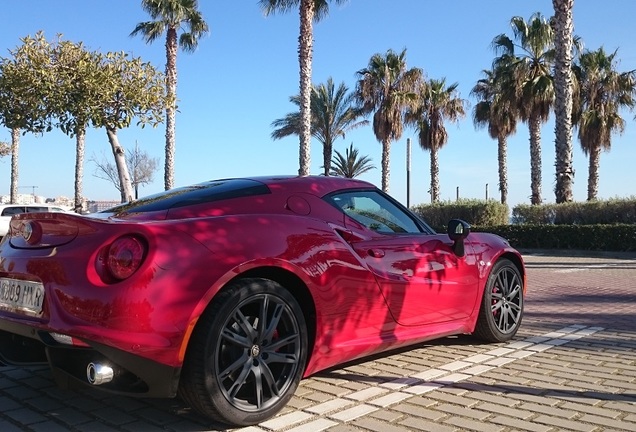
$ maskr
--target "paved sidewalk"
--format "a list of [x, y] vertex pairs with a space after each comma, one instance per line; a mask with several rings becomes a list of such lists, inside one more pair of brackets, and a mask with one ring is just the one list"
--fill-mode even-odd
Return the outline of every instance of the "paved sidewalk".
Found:
[[[387, 355], [370, 358], [344, 368], [322, 373], [303, 381], [291, 402], [277, 417], [254, 427], [239, 429], [244, 432], [282, 431], [331, 432], [362, 431], [392, 432], [407, 431], [594, 431], [636, 430], [636, 258], [629, 256], [555, 256], [545, 251], [524, 255], [528, 270], [528, 290], [524, 322], [515, 340], [504, 344], [485, 345], [468, 336], [446, 338]], [[223, 429], [192, 413], [177, 400], [136, 399], [107, 396], [91, 391], [77, 393], [56, 389], [47, 368], [23, 369], [0, 367], [0, 431], [119, 431], [214, 431]]]

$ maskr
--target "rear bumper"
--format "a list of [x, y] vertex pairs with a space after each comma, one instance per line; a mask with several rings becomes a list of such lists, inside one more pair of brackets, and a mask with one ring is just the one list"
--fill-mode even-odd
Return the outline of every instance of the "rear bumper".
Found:
[[[25, 365], [48, 364], [58, 386], [67, 389], [74, 389], [90, 387], [111, 393], [129, 396], [168, 398], [176, 396], [177, 392], [181, 368], [168, 366], [112, 347], [84, 340], [88, 347], [82, 347], [58, 342], [48, 332], [20, 323], [0, 319], [0, 363], [18, 366]], [[87, 366], [91, 363], [105, 364], [114, 370], [112, 381], [99, 385], [90, 385], [87, 376]]]

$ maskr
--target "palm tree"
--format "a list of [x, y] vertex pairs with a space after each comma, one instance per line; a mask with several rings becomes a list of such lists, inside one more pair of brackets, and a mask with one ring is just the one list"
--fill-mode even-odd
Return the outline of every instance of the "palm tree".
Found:
[[403, 112], [417, 101], [416, 89], [423, 76], [422, 70], [418, 68], [407, 69], [406, 58], [406, 48], [400, 53], [389, 50], [384, 54], [377, 53], [372, 56], [367, 67], [357, 72], [358, 80], [356, 86], [356, 95], [365, 112], [373, 112], [373, 130], [377, 140], [382, 144], [382, 188], [384, 192], [389, 192], [390, 170], [390, 143], [401, 138], [403, 131]]
[[336, 155], [332, 161], [333, 167], [330, 172], [331, 175], [349, 178], [355, 178], [375, 168], [375, 166], [371, 164], [372, 160], [367, 156], [359, 156], [359, 149], [353, 148], [353, 142], [347, 150], [344, 156], [339, 152], [335, 150]]
[[496, 70], [483, 70], [484, 78], [480, 79], [471, 91], [472, 95], [477, 97], [478, 101], [473, 110], [473, 120], [476, 127], [487, 127], [490, 136], [498, 141], [498, 160], [499, 188], [501, 195], [501, 203], [506, 205], [508, 189], [507, 168], [507, 138], [514, 134], [516, 130], [518, 115], [514, 101], [514, 96], [505, 92], [511, 87], [504, 84], [505, 75], [498, 78]]
[[[285, 13], [299, 7], [300, 17], [299, 46], [298, 51], [299, 55], [300, 99], [300, 126], [299, 175], [305, 176], [310, 174], [310, 158], [311, 124], [311, 106], [313, 39], [313, 22], [318, 21], [328, 14], [329, 8], [329, 0], [259, 0], [262, 10], [266, 16], [277, 12]], [[347, 0], [333, 0], [337, 3], [343, 3]]]
[[623, 133], [626, 123], [619, 113], [620, 109], [626, 107], [633, 108], [635, 104], [636, 78], [636, 71], [621, 73], [616, 71], [616, 51], [609, 55], [605, 53], [604, 48], [593, 51], [587, 51], [581, 55], [575, 71], [580, 90], [580, 111], [576, 114], [578, 129], [578, 137], [584, 153], [589, 156], [588, 193], [588, 201], [597, 199], [599, 176], [598, 174], [601, 150], [609, 151], [611, 147], [611, 135], [616, 132]]
[[[151, 17], [153, 21], [139, 23], [131, 33], [131, 37], [141, 33], [146, 42], [151, 43], [160, 37], [165, 31], [166, 35], [166, 91], [169, 102], [166, 112], [166, 139], [164, 185], [166, 190], [174, 188], [175, 131], [177, 73], [176, 64], [178, 46], [186, 52], [193, 52], [196, 48], [200, 39], [209, 31], [208, 26], [198, 9], [198, 0], [142, 0], [142, 7]], [[178, 31], [184, 28], [188, 29], [178, 36]]]
[[460, 98], [457, 90], [458, 82], [446, 87], [446, 80], [443, 78], [439, 80], [432, 79], [425, 83], [421, 83], [418, 90], [419, 102], [415, 107], [406, 111], [405, 119], [407, 124], [414, 125], [418, 133], [418, 138], [420, 146], [431, 153], [430, 169], [431, 173], [431, 185], [430, 190], [432, 202], [438, 202], [440, 197], [439, 178], [439, 170], [438, 151], [448, 142], [448, 134], [444, 125], [445, 121], [458, 122], [465, 114], [465, 100]]
[[550, 23], [539, 13], [534, 13], [527, 22], [521, 17], [516, 16], [511, 19], [511, 25], [516, 43], [503, 33], [493, 39], [493, 46], [496, 52], [501, 54], [494, 62], [494, 67], [509, 75], [504, 81], [513, 86], [521, 119], [528, 124], [530, 135], [531, 187], [531, 204], [541, 204], [541, 125], [547, 121], [554, 101], [554, 88], [552, 74], [552, 69], [554, 62], [554, 34]]
[[[363, 114], [361, 109], [353, 105], [355, 96], [343, 82], [336, 89], [333, 80], [329, 77], [326, 84], [321, 84], [313, 87], [311, 97], [311, 114], [312, 126], [311, 130], [312, 136], [319, 140], [323, 145], [324, 174], [329, 176], [334, 141], [339, 137], [344, 138], [347, 131], [368, 123], [366, 120], [357, 121]], [[280, 139], [292, 135], [300, 135], [301, 126], [301, 116], [299, 111], [290, 113], [284, 117], [276, 120], [271, 124], [275, 129], [272, 133], [272, 139]], [[296, 95], [289, 98], [292, 103], [300, 107], [300, 96]]]
[[555, 195], [557, 203], [570, 202], [574, 199], [572, 189], [574, 180], [572, 134], [572, 115], [573, 93], [572, 71], [573, 25], [572, 13], [574, 0], [552, 0], [555, 15], [553, 19], [555, 42], [555, 61], [554, 72], [555, 98], [555, 120], [556, 176]]

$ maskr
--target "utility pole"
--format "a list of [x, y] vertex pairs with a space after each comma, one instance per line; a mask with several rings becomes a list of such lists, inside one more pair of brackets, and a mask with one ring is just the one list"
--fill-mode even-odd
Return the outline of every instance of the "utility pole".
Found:
[[39, 187], [37, 186], [19, 186], [19, 188], [32, 188], [32, 194], [34, 198], [35, 196], [35, 189]]

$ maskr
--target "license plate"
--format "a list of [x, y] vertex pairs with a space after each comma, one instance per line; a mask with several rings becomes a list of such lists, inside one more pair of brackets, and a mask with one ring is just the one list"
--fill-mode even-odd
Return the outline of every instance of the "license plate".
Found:
[[41, 283], [7, 278], [0, 278], [0, 307], [14, 311], [17, 310], [33, 315], [39, 315], [42, 311], [44, 296], [44, 288]]

